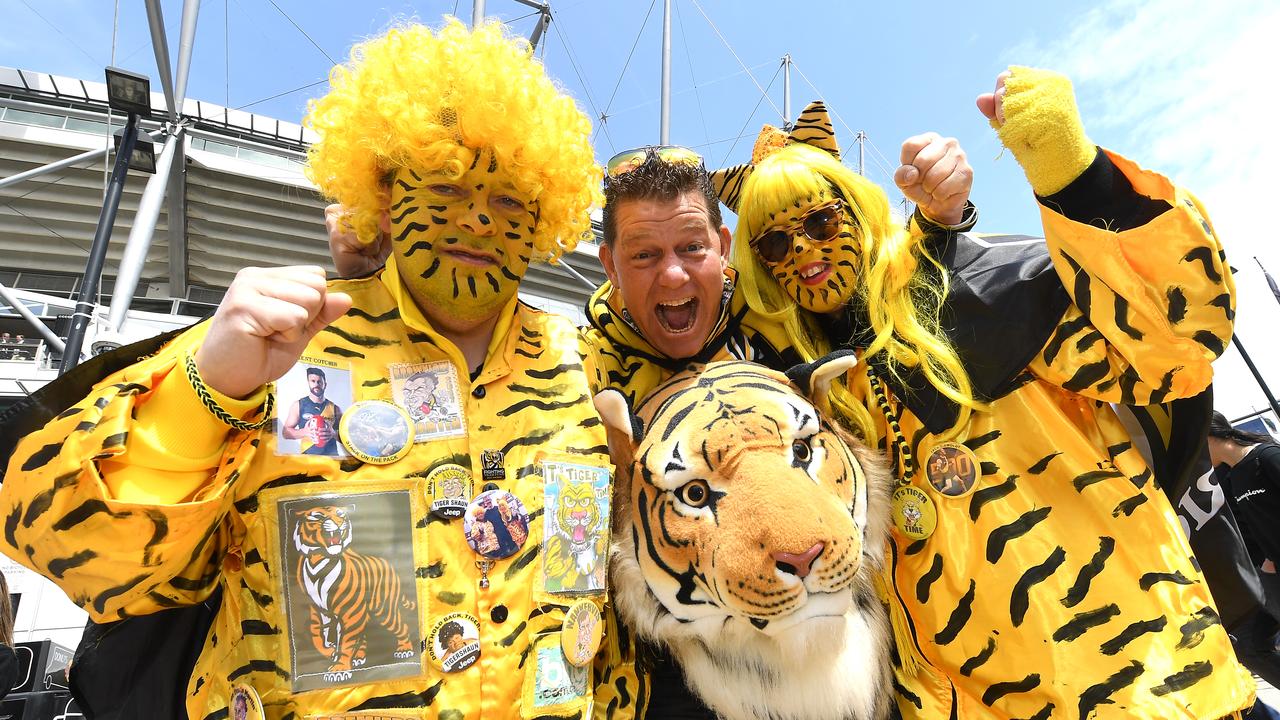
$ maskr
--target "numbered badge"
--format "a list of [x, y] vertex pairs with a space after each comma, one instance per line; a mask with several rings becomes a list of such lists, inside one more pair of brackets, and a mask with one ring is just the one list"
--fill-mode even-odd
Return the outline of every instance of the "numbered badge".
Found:
[[933, 534], [937, 525], [937, 513], [933, 502], [925, 491], [910, 485], [905, 485], [896, 489], [891, 498], [891, 515], [894, 525], [901, 534], [916, 540], [925, 539]]
[[428, 650], [429, 657], [436, 666], [445, 672], [459, 672], [473, 665], [481, 654], [481, 647], [479, 637], [478, 622], [474, 616], [459, 611], [444, 616], [432, 627], [431, 640]]
[[959, 443], [949, 442], [935, 446], [929, 454], [925, 467], [925, 474], [931, 485], [942, 494], [949, 497], [959, 497], [967, 494], [975, 487], [978, 474], [979, 465], [975, 453], [968, 447]]
[[603, 637], [602, 618], [599, 608], [591, 600], [581, 600], [571, 606], [566, 613], [561, 636], [562, 649], [568, 662], [577, 667], [583, 667], [590, 663], [597, 653]]
[[454, 519], [462, 517], [473, 494], [473, 480], [470, 471], [461, 465], [453, 464], [446, 464], [437, 467], [431, 471], [427, 477], [427, 492], [432, 514], [445, 519]]
[[352, 455], [367, 463], [378, 464], [387, 464], [395, 462], [406, 455], [413, 443], [412, 423], [405, 411], [393, 403], [383, 400], [366, 400], [355, 403], [342, 415], [339, 430], [341, 440]]
[[476, 496], [466, 508], [463, 529], [467, 542], [476, 553], [486, 558], [497, 559], [508, 557], [518, 552], [528, 538], [528, 515], [522, 502], [513, 494], [505, 490], [498, 489], [483, 492]]
[[259, 696], [253, 687], [245, 684], [240, 684], [233, 687], [230, 699], [229, 716], [230, 720], [263, 720], [265, 716], [262, 708], [262, 704]]

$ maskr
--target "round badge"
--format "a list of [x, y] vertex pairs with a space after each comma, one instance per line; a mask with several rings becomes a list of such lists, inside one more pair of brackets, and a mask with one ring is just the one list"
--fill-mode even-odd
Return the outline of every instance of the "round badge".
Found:
[[499, 489], [482, 492], [473, 499], [465, 510], [463, 530], [468, 543], [475, 552], [487, 558], [495, 559], [509, 557], [520, 549], [528, 537], [528, 515], [522, 502], [509, 491]]
[[406, 412], [398, 406], [386, 400], [365, 400], [353, 404], [342, 413], [339, 429], [340, 437], [344, 445], [352, 455], [367, 463], [378, 464], [387, 464], [395, 462], [407, 454], [413, 442], [413, 424]]
[[931, 485], [943, 495], [951, 497], [959, 497], [967, 494], [975, 487], [979, 465], [975, 454], [971, 449], [960, 443], [949, 442], [935, 446], [929, 454], [925, 467], [925, 474]]
[[462, 517], [471, 499], [473, 484], [471, 472], [459, 464], [446, 464], [437, 467], [427, 475], [427, 491], [430, 504], [430, 512], [438, 517], [449, 519], [454, 519]]
[[260, 698], [252, 686], [241, 684], [233, 687], [230, 699], [230, 704], [228, 714], [229, 720], [261, 720], [265, 717]]
[[474, 664], [480, 655], [481, 649], [479, 638], [478, 622], [474, 616], [459, 611], [444, 616], [432, 627], [428, 656], [434, 664], [445, 672], [458, 672], [464, 670]]
[[601, 612], [591, 600], [581, 600], [571, 606], [566, 613], [561, 636], [562, 649], [568, 662], [576, 667], [583, 667], [593, 660], [600, 646], [603, 635]]
[[891, 504], [891, 514], [894, 525], [903, 535], [917, 540], [928, 538], [934, 533], [937, 523], [937, 515], [932, 499], [922, 490], [909, 484], [898, 488], [892, 495]]

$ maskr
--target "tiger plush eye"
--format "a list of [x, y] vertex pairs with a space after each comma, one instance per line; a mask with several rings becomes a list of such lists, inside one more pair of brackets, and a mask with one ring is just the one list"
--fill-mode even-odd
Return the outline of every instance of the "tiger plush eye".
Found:
[[690, 481], [676, 490], [676, 496], [682, 502], [692, 507], [699, 508], [704, 506], [709, 502], [711, 495], [709, 484], [704, 480], [699, 479]]
[[812, 451], [808, 443], [804, 440], [796, 439], [792, 444], [793, 458], [799, 462], [808, 462], [811, 457]]

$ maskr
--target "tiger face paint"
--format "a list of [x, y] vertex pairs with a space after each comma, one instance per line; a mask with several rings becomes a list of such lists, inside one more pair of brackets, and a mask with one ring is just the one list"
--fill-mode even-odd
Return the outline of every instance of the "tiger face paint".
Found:
[[400, 167], [393, 176], [390, 195], [389, 222], [393, 253], [404, 285], [428, 319], [443, 327], [471, 326], [493, 318], [515, 293], [532, 257], [537, 208], [535, 200], [517, 190], [490, 150], [478, 152], [471, 166], [458, 178], [413, 167]]
[[819, 313], [829, 313], [843, 306], [855, 293], [861, 256], [859, 233], [847, 203], [838, 214], [838, 232], [828, 241], [814, 241], [804, 230], [806, 218], [814, 211], [819, 211], [837, 198], [829, 189], [800, 199], [769, 214], [769, 222], [757, 233], [757, 238], [773, 230], [785, 230], [790, 238], [790, 246], [785, 256], [778, 262], [761, 261], [786, 293], [805, 309]]

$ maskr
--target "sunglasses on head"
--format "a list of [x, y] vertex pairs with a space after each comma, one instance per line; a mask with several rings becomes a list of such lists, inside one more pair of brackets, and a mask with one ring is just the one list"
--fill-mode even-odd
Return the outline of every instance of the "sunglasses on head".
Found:
[[763, 233], [752, 240], [750, 244], [760, 258], [766, 262], [776, 264], [785, 259], [791, 248], [791, 239], [797, 231], [802, 231], [806, 237], [815, 242], [829, 242], [838, 235], [843, 217], [844, 201], [837, 198], [809, 210], [798, 222], [784, 228], [773, 229]]
[[635, 170], [643, 165], [651, 157], [657, 157], [660, 161], [670, 164], [680, 164], [694, 166], [703, 166], [703, 159], [699, 154], [687, 148], [680, 146], [664, 145], [660, 146], [647, 146], [624, 151], [613, 156], [606, 164], [605, 179], [617, 178]]

